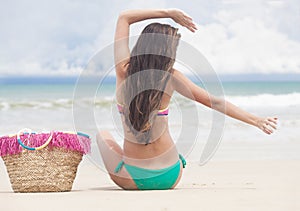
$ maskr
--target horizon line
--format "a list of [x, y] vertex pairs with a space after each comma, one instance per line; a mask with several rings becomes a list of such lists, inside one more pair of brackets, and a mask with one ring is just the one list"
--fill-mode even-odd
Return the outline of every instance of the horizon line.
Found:
[[[296, 82], [300, 81], [300, 73], [290, 73], [286, 74], [280, 73], [258, 73], [248, 74], [219, 74], [218, 77], [221, 82]], [[5, 76], [0, 76], [0, 84], [16, 84], [20, 83], [25, 84], [51, 83], [74, 83], [78, 80], [79, 76], [69, 75], [71, 76], [61, 75], [22, 75], [24, 76], [16, 75], [9, 75]], [[107, 76], [105, 79], [106, 82], [115, 82], [115, 76]], [[196, 80], [200, 81], [196, 77], [191, 75], [186, 75], [192, 80]], [[92, 82], [98, 82], [94, 77], [90, 77]]]

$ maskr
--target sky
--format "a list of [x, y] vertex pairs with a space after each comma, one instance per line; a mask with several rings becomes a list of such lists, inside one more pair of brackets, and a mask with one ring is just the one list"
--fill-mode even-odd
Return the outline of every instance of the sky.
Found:
[[[248, 0], [241, 1], [227, 0], [212, 1], [198, 0], [183, 1], [179, 0], [151, 0], [147, 1], [133, 0], [112, 0], [108, 1], [92, 0], [54, 0], [50, 1], [34, 0], [20, 1], [12, 0], [8, 1], [0, 0], [0, 76], [77, 76], [84, 69], [94, 54], [113, 42], [114, 32], [118, 15], [122, 10], [144, 8], [178, 8], [190, 15], [198, 25], [199, 30], [194, 34], [169, 20], [160, 20], [178, 27], [184, 41], [190, 43], [202, 53], [218, 74], [300, 74], [300, 0], [289, 0], [285, 1], [275, 0], [270, 1]], [[151, 20], [132, 25], [131, 30], [131, 35], [138, 35], [142, 29]]]

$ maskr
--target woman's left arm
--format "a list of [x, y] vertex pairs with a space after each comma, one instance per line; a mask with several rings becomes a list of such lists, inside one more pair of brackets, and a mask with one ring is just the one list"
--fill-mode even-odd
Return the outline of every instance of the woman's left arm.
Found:
[[245, 111], [242, 109], [223, 99], [212, 95], [205, 90], [198, 86], [180, 72], [174, 68], [173, 77], [173, 86], [175, 90], [184, 96], [190, 99], [200, 103], [208, 107], [223, 113], [233, 118], [244, 122], [257, 127], [267, 134], [271, 134], [276, 127], [277, 123], [277, 117], [270, 117], [262, 118]]

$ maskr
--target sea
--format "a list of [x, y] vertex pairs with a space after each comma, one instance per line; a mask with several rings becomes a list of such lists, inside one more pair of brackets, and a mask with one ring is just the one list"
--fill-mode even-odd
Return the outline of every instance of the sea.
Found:
[[[279, 118], [278, 129], [271, 135], [265, 134], [257, 128], [218, 113], [198, 103], [192, 101], [176, 93], [170, 102], [169, 125], [172, 136], [178, 147], [178, 151], [185, 155], [188, 161], [203, 164], [211, 160], [249, 160], [300, 159], [300, 81], [286, 80], [255, 80], [247, 81], [245, 77], [234, 81], [226, 80], [220, 82], [223, 92], [221, 97], [239, 107], [249, 112], [262, 117], [275, 116]], [[118, 143], [122, 146], [123, 138], [123, 133], [118, 112], [116, 108], [114, 79], [99, 83], [92, 82], [78, 85], [77, 78], [9, 77], [11, 78], [0, 78], [0, 135], [16, 134], [20, 129], [27, 128], [39, 132], [55, 130], [66, 131], [79, 131], [90, 135], [92, 142], [92, 151], [88, 158], [98, 166], [103, 166], [97, 147], [96, 138], [97, 130], [107, 130], [111, 132]]]

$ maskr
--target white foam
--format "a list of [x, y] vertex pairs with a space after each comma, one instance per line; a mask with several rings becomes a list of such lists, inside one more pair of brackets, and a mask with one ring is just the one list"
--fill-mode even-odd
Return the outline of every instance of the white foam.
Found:
[[10, 104], [6, 102], [0, 102], [0, 110], [6, 111], [9, 110], [10, 106]]
[[285, 107], [296, 106], [300, 106], [300, 93], [291, 93], [289, 94], [276, 95], [270, 94], [264, 94], [247, 96], [226, 96], [225, 99], [239, 106], [250, 107], [250, 106], [261, 107]]
[[[293, 107], [294, 108], [300, 107], [300, 93], [290, 93], [288, 94], [275, 95], [273, 94], [245, 95], [244, 96], [238, 95], [226, 96], [225, 99], [230, 102], [238, 106], [249, 108], [279, 107], [284, 109]], [[59, 108], [71, 109], [74, 102], [72, 98], [62, 98], [60, 99], [46, 99], [24, 100], [2, 99], [0, 101], [0, 110], [2, 111], [6, 110], [27, 108], [44, 109], [61, 109]], [[89, 106], [93, 105], [97, 108], [110, 109], [112, 104], [115, 101], [114, 97], [108, 96], [104, 96], [102, 97], [98, 97], [95, 99], [84, 98], [80, 99], [76, 99], [76, 103], [78, 102], [83, 105]], [[178, 106], [183, 108], [187, 108], [194, 104], [192, 101], [182, 97], [175, 96], [174, 100], [172, 99], [170, 107], [173, 108]]]

